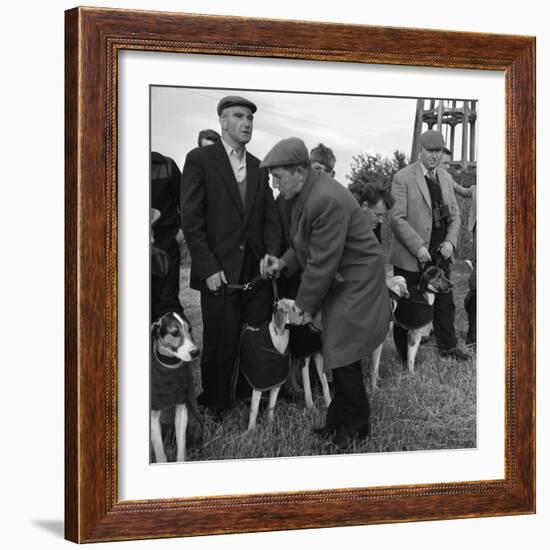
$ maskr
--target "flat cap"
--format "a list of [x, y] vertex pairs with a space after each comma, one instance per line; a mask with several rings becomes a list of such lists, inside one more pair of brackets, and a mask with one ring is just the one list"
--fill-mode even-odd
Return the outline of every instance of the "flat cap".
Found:
[[256, 113], [257, 107], [254, 103], [247, 99], [240, 96], [226, 96], [220, 100], [217, 106], [217, 111], [218, 115], [221, 115], [222, 111], [226, 108], [234, 106], [243, 106], [247, 107], [251, 109], [252, 113]]
[[300, 138], [292, 137], [279, 141], [267, 154], [261, 163], [260, 167], [270, 168], [280, 166], [300, 164], [309, 161], [309, 156], [307, 148], [304, 142]]
[[420, 135], [420, 145], [427, 149], [443, 149], [446, 145], [443, 136], [440, 132], [433, 130], [429, 130]]

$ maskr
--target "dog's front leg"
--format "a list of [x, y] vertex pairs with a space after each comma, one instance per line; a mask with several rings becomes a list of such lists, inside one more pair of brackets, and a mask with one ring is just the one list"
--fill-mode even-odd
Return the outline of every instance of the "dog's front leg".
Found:
[[185, 461], [186, 445], [186, 433], [188, 421], [188, 412], [186, 404], [177, 404], [175, 410], [175, 426], [176, 438], [177, 452], [176, 461], [181, 462]]
[[259, 405], [261, 397], [261, 391], [253, 389], [251, 403], [250, 414], [249, 418], [248, 431], [253, 430], [256, 426], [256, 421], [258, 413]]
[[421, 331], [411, 330], [408, 335], [408, 346], [407, 355], [408, 369], [410, 374], [414, 374], [414, 369], [415, 359], [419, 346], [421, 339]]
[[162, 433], [160, 420], [161, 410], [151, 410], [150, 421], [151, 442], [152, 444], [156, 463], [162, 463], [168, 461], [166, 456], [162, 439]]
[[373, 393], [377, 388], [377, 383], [379, 371], [379, 367], [380, 361], [383, 345], [382, 343], [373, 351], [371, 361], [372, 359], [371, 383], [371, 389]]
[[313, 360], [315, 364], [317, 373], [322, 386], [322, 390], [325, 406], [329, 407], [331, 403], [330, 389], [329, 388], [327, 377], [324, 371], [324, 360], [322, 354], [319, 353], [314, 356]]
[[313, 402], [311, 388], [310, 380], [309, 371], [310, 358], [308, 357], [304, 359], [304, 364], [302, 368], [302, 383], [305, 395], [306, 408], [310, 409], [314, 407]]
[[268, 408], [268, 421], [271, 422], [274, 420], [274, 410], [277, 400], [278, 394], [280, 390], [281, 386], [276, 386], [278, 387], [273, 388], [270, 390], [270, 394]]

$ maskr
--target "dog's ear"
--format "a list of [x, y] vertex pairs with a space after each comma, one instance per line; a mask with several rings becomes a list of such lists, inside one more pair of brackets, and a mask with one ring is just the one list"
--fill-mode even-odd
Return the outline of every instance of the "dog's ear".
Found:
[[422, 272], [418, 285], [419, 291], [422, 295], [428, 289], [428, 285], [433, 275], [433, 268], [434, 267], [430, 266]]
[[394, 276], [389, 279], [387, 279], [386, 283], [391, 296], [398, 299], [401, 298], [405, 298], [409, 297], [409, 293], [405, 279], [401, 276]]
[[156, 320], [151, 326], [151, 335], [156, 339], [159, 337], [160, 333], [160, 320]]

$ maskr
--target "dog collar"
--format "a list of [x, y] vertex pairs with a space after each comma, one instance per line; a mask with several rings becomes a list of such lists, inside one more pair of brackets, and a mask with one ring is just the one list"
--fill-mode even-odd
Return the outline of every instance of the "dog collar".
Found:
[[156, 348], [156, 347], [153, 343], [153, 354], [156, 361], [162, 366], [166, 368], [171, 369], [177, 368], [183, 364], [185, 360], [181, 359], [178, 363], [171, 364], [167, 364], [161, 361], [161, 360], [158, 355]]

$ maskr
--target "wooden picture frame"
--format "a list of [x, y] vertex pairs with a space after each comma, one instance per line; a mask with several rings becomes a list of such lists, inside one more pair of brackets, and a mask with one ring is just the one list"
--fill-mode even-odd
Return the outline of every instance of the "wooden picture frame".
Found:
[[[531, 37], [274, 20], [85, 8], [66, 11], [66, 169], [66, 250], [65, 263], [66, 307], [66, 386], [65, 390], [66, 484], [65, 506], [66, 538], [75, 543], [323, 527], [535, 513], [535, 38]], [[505, 74], [506, 158], [506, 225], [505, 478], [468, 482], [262, 494], [135, 501], [119, 501], [117, 483], [117, 53], [122, 50], [135, 50], [228, 55], [432, 67], [447, 67], [499, 71]]]

